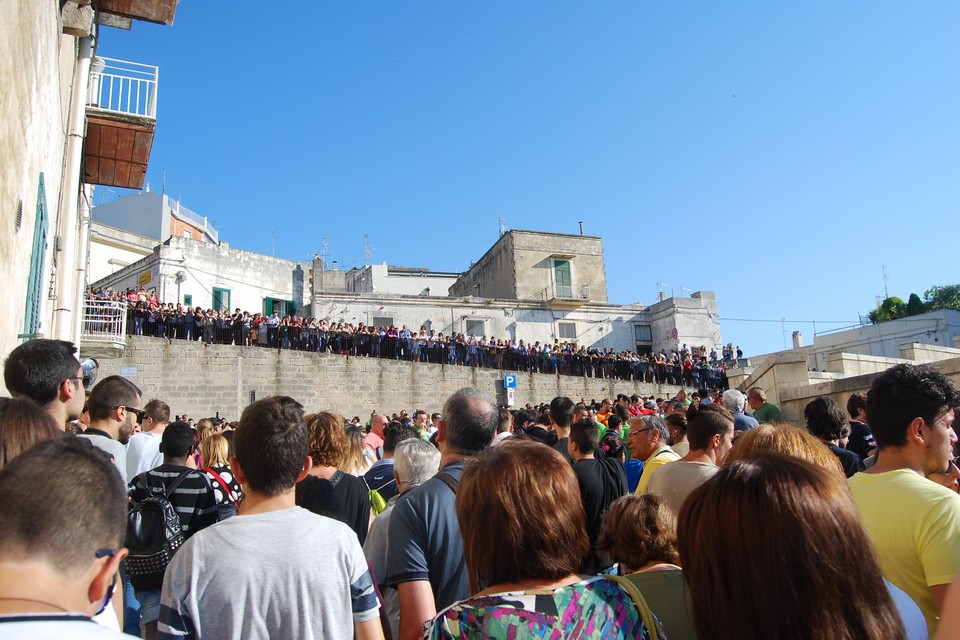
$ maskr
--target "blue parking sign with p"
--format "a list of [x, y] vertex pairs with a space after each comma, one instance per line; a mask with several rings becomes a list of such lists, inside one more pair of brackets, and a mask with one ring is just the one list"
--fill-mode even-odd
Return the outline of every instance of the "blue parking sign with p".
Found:
[[515, 375], [504, 375], [503, 380], [503, 384], [505, 389], [516, 388], [517, 386], [517, 379]]

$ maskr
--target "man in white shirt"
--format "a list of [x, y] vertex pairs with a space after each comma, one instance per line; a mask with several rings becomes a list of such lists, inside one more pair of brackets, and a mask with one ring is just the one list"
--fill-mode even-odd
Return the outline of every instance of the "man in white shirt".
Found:
[[170, 411], [169, 406], [164, 402], [157, 399], [151, 399], [143, 409], [142, 431], [133, 435], [127, 446], [127, 477], [131, 479], [146, 471], [152, 470], [163, 463], [163, 455], [160, 451], [160, 444], [163, 433], [169, 423]]

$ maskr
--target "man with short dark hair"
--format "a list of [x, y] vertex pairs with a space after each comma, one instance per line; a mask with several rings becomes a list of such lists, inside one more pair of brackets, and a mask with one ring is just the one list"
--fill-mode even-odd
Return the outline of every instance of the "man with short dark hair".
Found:
[[596, 452], [599, 445], [599, 431], [594, 421], [589, 418], [572, 423], [568, 442], [569, 454], [573, 462], [573, 469], [579, 485], [581, 497], [586, 517], [586, 526], [591, 546], [591, 563], [590, 572], [595, 573], [612, 565], [611, 562], [598, 558], [595, 547], [602, 523], [602, 517], [613, 501], [627, 493], [627, 477], [620, 461], [596, 456]]
[[948, 586], [960, 570], [960, 496], [925, 477], [948, 470], [957, 436], [954, 427], [960, 396], [948, 378], [931, 367], [900, 364], [875, 377], [867, 397], [867, 413], [880, 452], [873, 467], [850, 478], [849, 485], [866, 531], [873, 544], [885, 578], [908, 594], [922, 610], [927, 623], [930, 637], [935, 636]]
[[128, 443], [126, 455], [127, 461], [127, 478], [133, 478], [142, 473], [163, 464], [163, 455], [160, 450], [161, 439], [166, 427], [170, 421], [170, 407], [164, 402], [157, 399], [151, 399], [144, 407], [141, 431], [133, 435]]
[[109, 606], [120, 562], [126, 555], [123, 534], [126, 517], [126, 488], [105, 453], [73, 438], [64, 438], [39, 443], [7, 464], [0, 473], [0, 578], [0, 637], [46, 639], [75, 638], [91, 639], [130, 638], [93, 623], [91, 617]]
[[567, 397], [555, 397], [550, 404], [549, 415], [558, 439], [554, 447], [558, 451], [569, 461], [572, 463], [573, 461], [569, 454], [568, 445], [570, 430], [570, 426], [574, 417], [575, 406], [572, 400]]
[[252, 403], [244, 410], [234, 436], [235, 455], [231, 460], [231, 468], [244, 489], [244, 499], [240, 514], [197, 533], [180, 548], [167, 568], [162, 595], [158, 639], [203, 637], [212, 639], [281, 638], [315, 639], [332, 638], [382, 639], [377, 599], [363, 552], [353, 531], [344, 523], [295, 507], [294, 485], [308, 475], [313, 463], [309, 457], [302, 405], [287, 396], [275, 396]]
[[444, 404], [442, 417], [438, 423], [437, 441], [441, 452], [440, 472], [421, 486], [404, 494], [396, 504], [390, 522], [387, 573], [389, 585], [397, 587], [400, 604], [400, 640], [409, 640], [422, 637], [424, 623], [434, 617], [438, 611], [469, 595], [469, 584], [464, 561], [462, 541], [455, 509], [456, 488], [467, 459], [490, 445], [498, 425], [498, 409], [487, 394], [475, 388], [464, 388], [454, 393]]
[[863, 392], [854, 392], [848, 399], [846, 407], [850, 418], [850, 433], [846, 448], [856, 453], [862, 458], [866, 458], [874, 453], [877, 447], [875, 438], [867, 422], [866, 406], [867, 394]]
[[683, 458], [672, 463], [663, 465], [651, 474], [646, 492], [660, 494], [677, 513], [687, 496], [709, 479], [717, 472], [718, 466], [732, 446], [734, 430], [734, 422], [733, 415], [721, 405], [712, 404], [703, 407], [688, 421], [686, 429], [689, 451]]
[[4, 383], [12, 397], [28, 397], [32, 399], [53, 417], [60, 429], [65, 429], [67, 423], [78, 419], [82, 412], [85, 399], [85, 392], [83, 387], [84, 375], [76, 355], [76, 347], [68, 341], [44, 339], [33, 339], [22, 344], [11, 351], [4, 363]]
[[418, 432], [413, 426], [409, 426], [397, 421], [388, 423], [383, 429], [383, 457], [374, 464], [363, 476], [369, 489], [377, 491], [384, 500], [388, 501], [399, 493], [394, 477], [394, 465], [395, 449], [400, 442], [409, 438], [418, 438]]
[[[129, 485], [131, 501], [134, 505], [143, 501], [161, 489], [177, 513], [185, 539], [218, 521], [218, 514], [214, 492], [205, 474], [188, 466], [188, 459], [193, 451], [194, 439], [193, 430], [186, 422], [178, 421], [166, 427], [162, 435], [159, 447], [163, 457], [163, 463], [155, 468], [143, 472], [132, 479]], [[145, 580], [135, 576], [131, 578], [140, 607], [142, 638], [152, 640], [156, 636], [160, 605], [161, 580]]]
[[88, 403], [90, 422], [89, 426], [79, 437], [87, 439], [94, 445], [111, 455], [124, 481], [127, 482], [126, 445], [135, 431], [137, 425], [142, 422], [143, 412], [140, 408], [142, 400], [140, 388], [125, 378], [115, 375], [102, 379], [91, 391]]

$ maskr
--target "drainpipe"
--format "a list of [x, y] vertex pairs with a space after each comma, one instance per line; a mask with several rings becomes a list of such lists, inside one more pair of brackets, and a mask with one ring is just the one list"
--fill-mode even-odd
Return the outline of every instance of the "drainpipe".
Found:
[[86, 294], [85, 290], [89, 251], [89, 241], [91, 217], [90, 205], [93, 194], [93, 189], [91, 185], [84, 184], [81, 188], [79, 214], [79, 249], [76, 260], [76, 284], [74, 291], [73, 308], [77, 310], [74, 320], [74, 335], [77, 339], [73, 341], [79, 348], [82, 331]]
[[59, 215], [60, 223], [58, 228], [61, 250], [58, 260], [55, 306], [53, 316], [53, 329], [55, 338], [77, 343], [79, 338], [75, 316], [78, 310], [76, 306], [77, 272], [78, 248], [79, 241], [78, 214], [80, 198], [82, 155], [85, 132], [86, 103], [88, 95], [88, 81], [93, 48], [93, 36], [87, 36], [79, 40], [79, 51], [75, 71], [71, 104], [61, 203]]

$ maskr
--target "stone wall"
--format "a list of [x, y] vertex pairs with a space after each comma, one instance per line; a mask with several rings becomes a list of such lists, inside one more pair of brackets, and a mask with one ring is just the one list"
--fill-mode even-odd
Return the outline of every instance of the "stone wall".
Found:
[[[356, 415], [366, 419], [374, 408], [391, 412], [421, 408], [429, 412], [440, 411], [444, 400], [460, 387], [475, 386], [488, 392], [505, 405], [501, 371], [428, 364], [224, 345], [207, 345], [176, 340], [130, 337], [123, 357], [114, 359], [100, 358], [101, 377], [124, 373], [142, 389], [145, 400], [159, 398], [167, 402], [175, 415], [187, 414], [195, 418], [218, 414], [229, 419], [237, 418], [250, 401], [277, 394], [290, 395], [305, 405], [308, 411], [328, 409], [349, 417]], [[614, 397], [619, 393], [673, 397], [678, 388], [609, 380], [540, 374], [519, 374], [514, 406], [549, 401], [555, 396], [566, 395], [577, 401]]]

